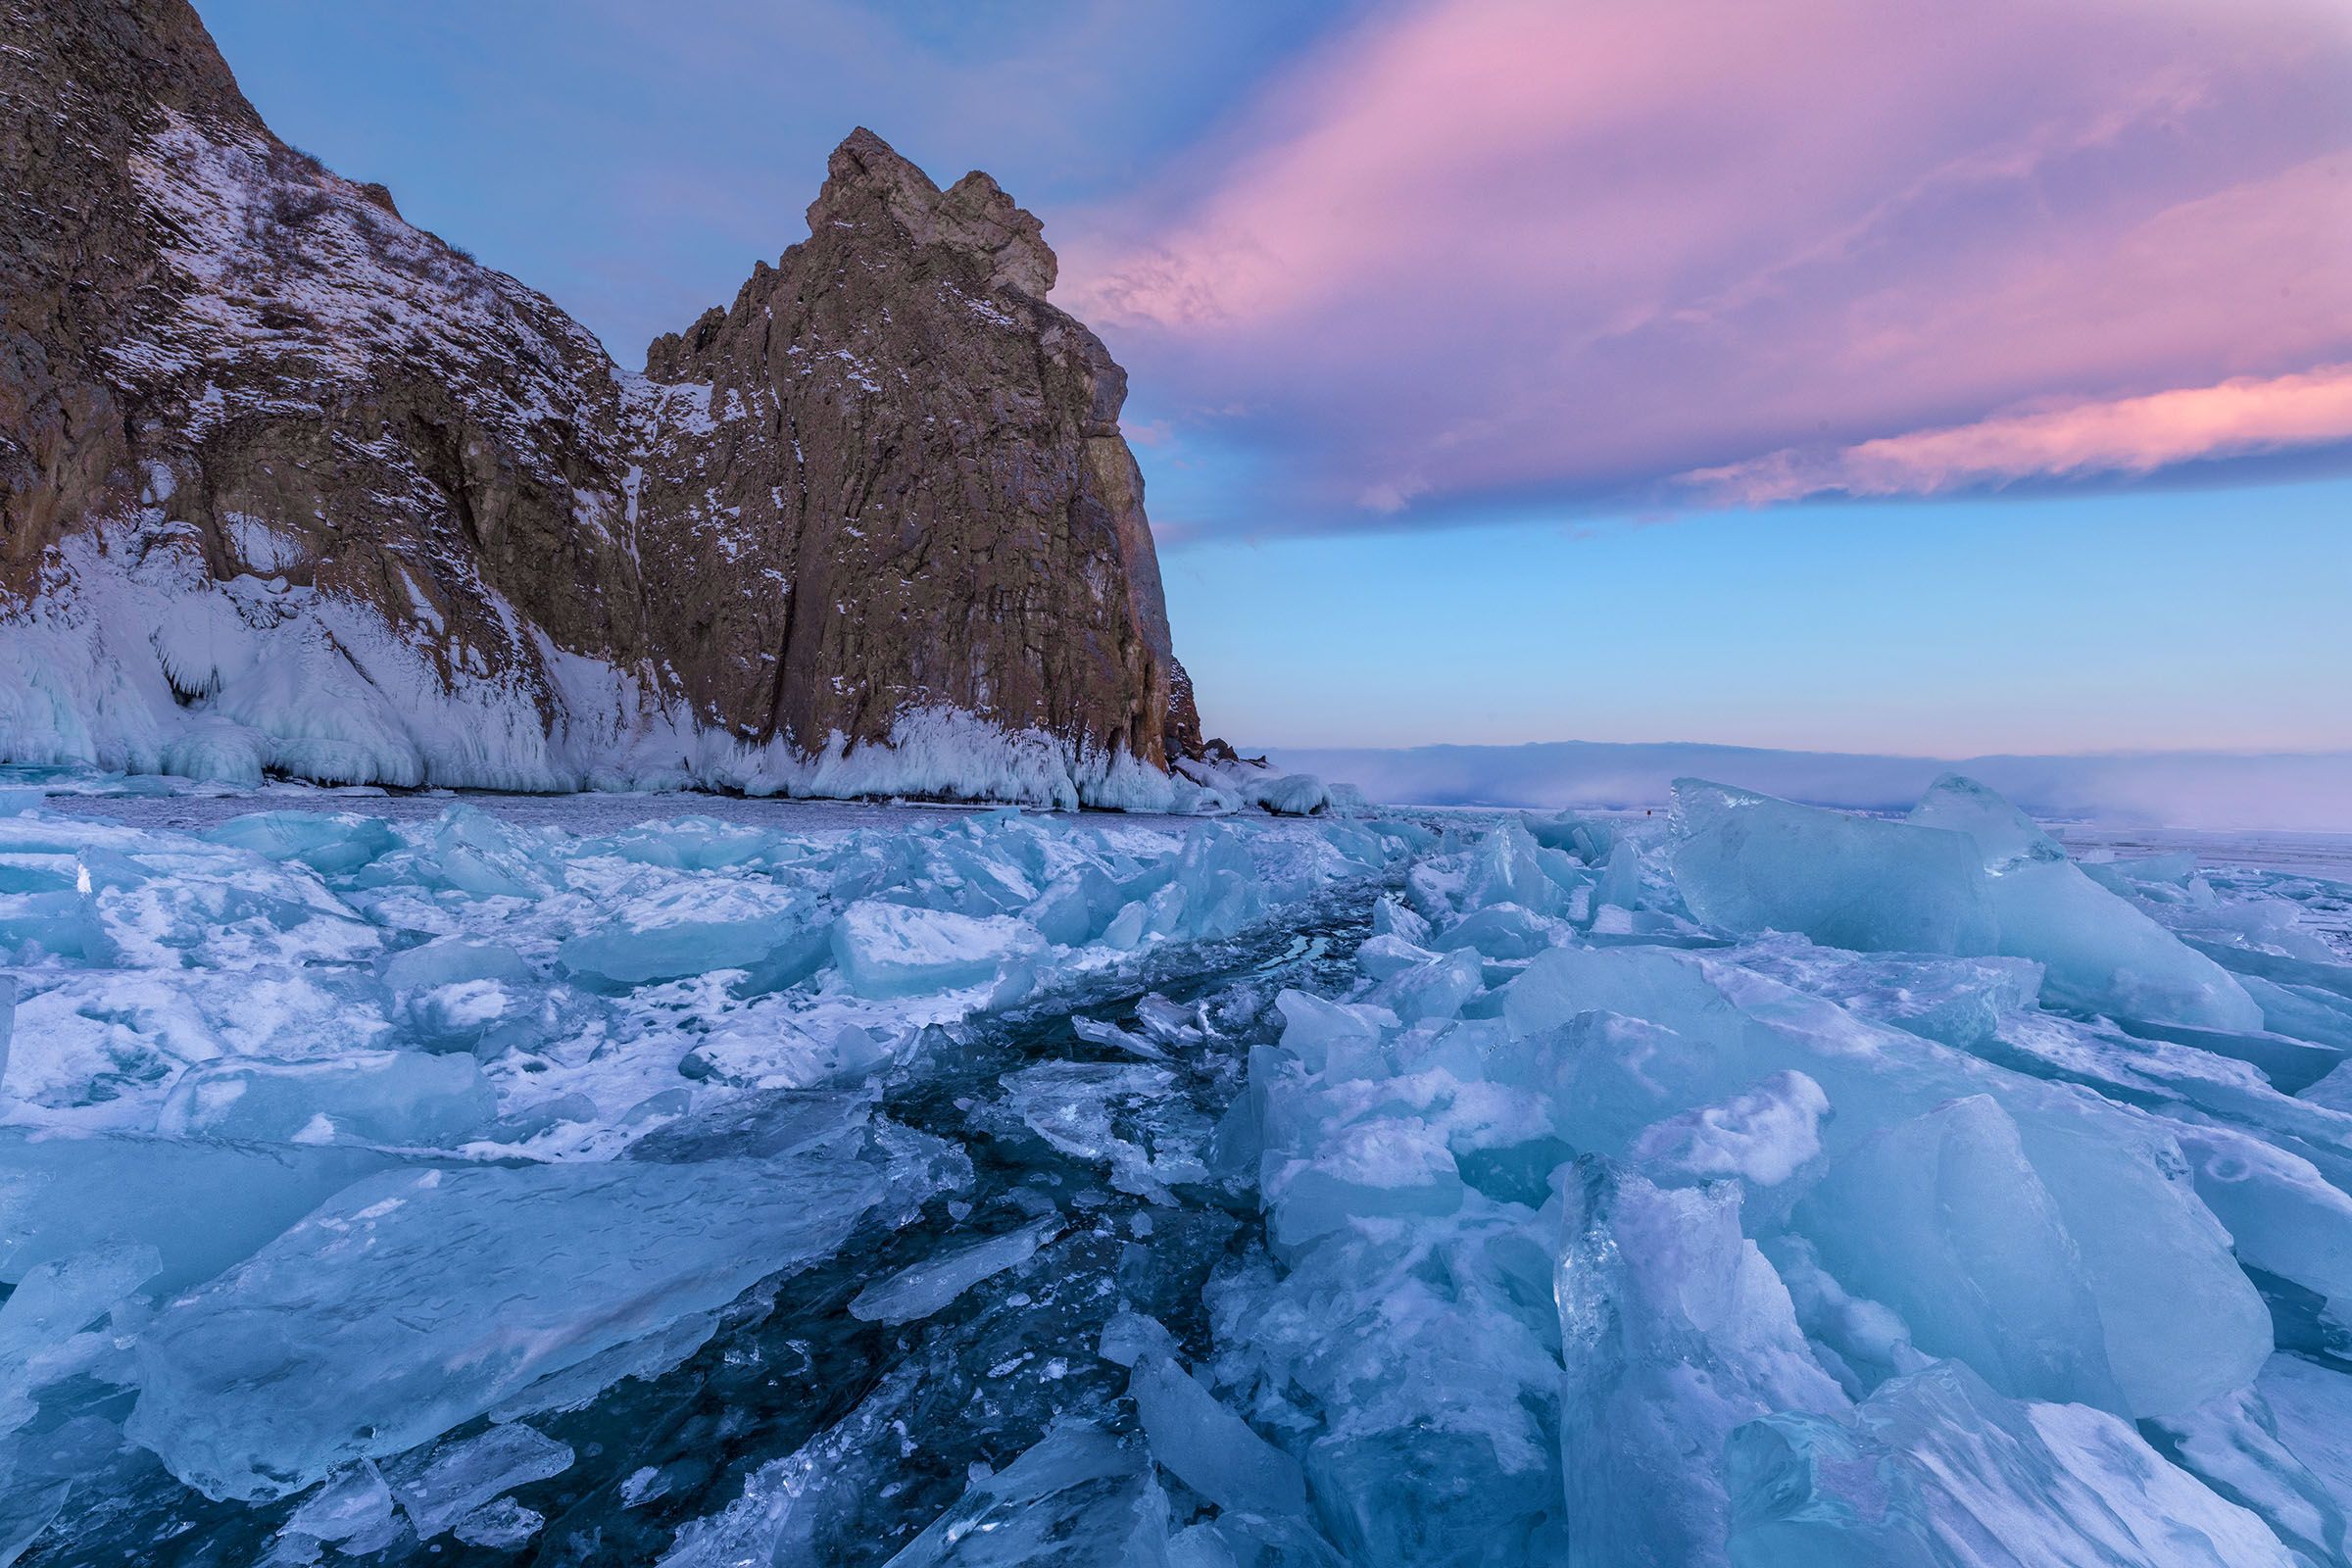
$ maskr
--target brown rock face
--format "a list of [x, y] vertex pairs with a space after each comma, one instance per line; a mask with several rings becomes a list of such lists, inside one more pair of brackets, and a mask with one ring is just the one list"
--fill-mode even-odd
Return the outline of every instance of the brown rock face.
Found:
[[[1085, 326], [1044, 302], [1056, 268], [1038, 221], [979, 172], [943, 191], [866, 130], [836, 149], [805, 241], [626, 374], [552, 302], [400, 220], [389, 191], [338, 178], [269, 133], [183, 0], [0, 0], [0, 757], [242, 774], [266, 768], [329, 779], [549, 788], [607, 778], [827, 788], [800, 762], [889, 741], [910, 716], [955, 711], [1063, 759], [1080, 794], [1122, 755], [1157, 770], [1201, 745], [1188, 682], [1173, 655], [1138, 470], [1117, 427], [1125, 375]], [[876, 765], [826, 774], [845, 787], [956, 788], [936, 760], [916, 779]]]
[[1092, 331], [1043, 301], [1056, 270], [1036, 220], [976, 172], [945, 191], [862, 128], [832, 153], [826, 185], [807, 214], [812, 237], [754, 273], [732, 304], [651, 345], [646, 375], [660, 386], [709, 387], [708, 400], [666, 392], [657, 402], [638, 509], [684, 521], [642, 550], [649, 594], [679, 617], [667, 648], [700, 716], [749, 739], [877, 736], [905, 706], [940, 702], [1010, 724], [1080, 736], [1164, 765], [1171, 728], [1181, 749], [1198, 730], [1173, 654], [1137, 468], [1117, 427], [1126, 379]]

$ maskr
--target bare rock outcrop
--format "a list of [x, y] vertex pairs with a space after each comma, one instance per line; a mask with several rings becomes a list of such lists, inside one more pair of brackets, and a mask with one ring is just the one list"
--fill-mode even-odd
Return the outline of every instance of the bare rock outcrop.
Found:
[[269, 770], [336, 781], [537, 788], [671, 781], [826, 793], [895, 791], [1154, 805], [1171, 760], [1202, 752], [1188, 682], [1173, 653], [1138, 471], [1117, 426], [1126, 378], [1092, 332], [1046, 302], [1056, 269], [1038, 220], [978, 172], [944, 190], [863, 129], [835, 150], [805, 240], [626, 373], [551, 301], [402, 220], [388, 191], [330, 173], [264, 126], [184, 0], [0, 0], [0, 757], [249, 777]]
[[931, 702], [1094, 741], [1164, 766], [1171, 729], [1180, 749], [1197, 743], [1197, 726], [1173, 653], [1139, 475], [1117, 426], [1126, 378], [1091, 330], [1044, 301], [1056, 268], [1035, 219], [977, 172], [945, 191], [862, 128], [832, 153], [826, 183], [808, 215], [811, 238], [753, 273], [732, 304], [651, 345], [649, 462], [634, 498], [640, 514], [680, 520], [643, 548], [649, 592], [679, 614], [666, 649], [702, 717], [746, 737], [869, 735], [905, 705]]

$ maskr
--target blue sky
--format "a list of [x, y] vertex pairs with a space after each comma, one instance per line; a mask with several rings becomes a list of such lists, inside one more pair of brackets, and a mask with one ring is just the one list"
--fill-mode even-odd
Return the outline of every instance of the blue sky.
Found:
[[1059, 0], [1037, 4], [516, 3], [467, 7], [198, 0], [245, 89], [278, 132], [352, 177], [386, 180], [407, 216], [544, 290], [598, 331], [626, 366], [798, 237], [831, 144], [864, 122], [944, 180], [982, 166], [1042, 216], [1065, 265], [1054, 299], [1096, 324], [1135, 376], [1127, 421], [1149, 482], [1176, 634], [1212, 728], [1253, 745], [1669, 739], [1913, 752], [2352, 748], [2352, 13], [2300, 0], [2253, 0], [2230, 13], [2094, 0], [1901, 27], [1824, 0], [1794, 0], [1756, 37], [1714, 0], [1663, 0], [1637, 24], [1599, 28], [1591, 8], [1509, 0], [1310, 6], [1249, 0]]
[[1645, 526], [1615, 521], [1201, 542], [1162, 555], [1172, 613], [1206, 711], [1250, 745], [1397, 745], [1576, 739], [1718, 743], [1937, 756], [2158, 749], [2305, 750], [2352, 747], [2352, 710], [2339, 672], [2351, 666], [2352, 486], [2336, 482], [2037, 500], [1799, 505], [1766, 513], [1717, 512]]

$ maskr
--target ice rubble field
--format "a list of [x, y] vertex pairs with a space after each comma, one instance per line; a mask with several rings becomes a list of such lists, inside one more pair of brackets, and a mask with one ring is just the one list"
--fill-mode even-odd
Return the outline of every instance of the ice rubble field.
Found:
[[434, 815], [267, 809], [182, 830], [0, 801], [0, 1562], [887, 1564], [2315, 1564], [2347, 1562], [2352, 1420], [2352, 956], [2339, 947], [2352, 888], [2307, 871], [2200, 866], [2180, 854], [2081, 864], [1989, 791], [1947, 778], [1904, 820], [1849, 816], [1687, 780], [1658, 818], [1368, 816], [1242, 826], [919, 813], [811, 832], [695, 816], [582, 835], [456, 804]]

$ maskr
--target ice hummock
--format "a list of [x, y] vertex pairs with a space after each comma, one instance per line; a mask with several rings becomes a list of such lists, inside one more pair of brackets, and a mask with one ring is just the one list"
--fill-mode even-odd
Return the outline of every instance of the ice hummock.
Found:
[[470, 805], [419, 816], [280, 809], [191, 832], [43, 810], [0, 817], [0, 974], [16, 1001], [0, 1093], [0, 1472], [30, 1562], [133, 1554], [168, 1530], [218, 1561], [492, 1563], [524, 1551], [699, 1565], [796, 1560], [1394, 1563], [2342, 1562], [2352, 1472], [2352, 1100], [2331, 1087], [2352, 1043], [2338, 883], [2161, 858], [2082, 865], [1991, 795], [1947, 779], [1908, 821], [1854, 817], [1692, 782], [1675, 818], [1362, 817], [1216, 826], [919, 811], [806, 832], [737, 814], [581, 833]]

